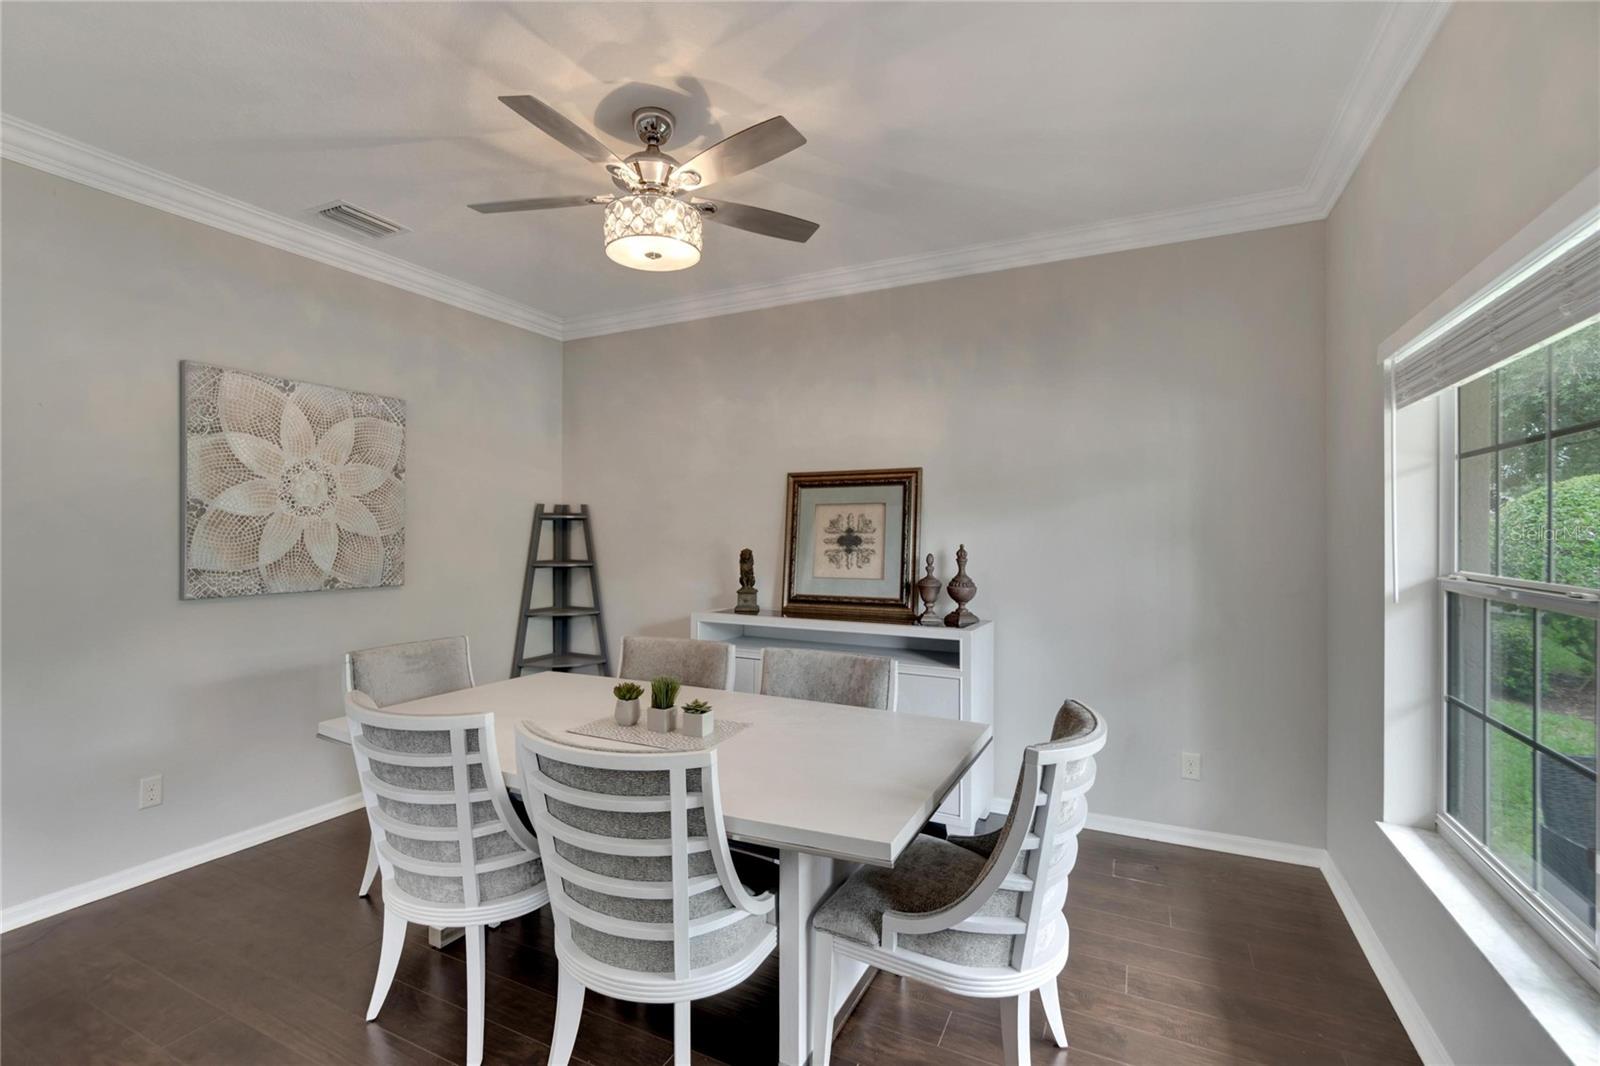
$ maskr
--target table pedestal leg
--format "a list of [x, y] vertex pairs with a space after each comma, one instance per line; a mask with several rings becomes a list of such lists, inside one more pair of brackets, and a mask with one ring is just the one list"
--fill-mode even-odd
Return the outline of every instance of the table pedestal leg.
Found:
[[[778, 1062], [783, 1066], [806, 1066], [810, 1054], [809, 969], [808, 921], [817, 904], [857, 868], [857, 864], [787, 849], [780, 851], [780, 881], [778, 897], [778, 930], [780, 1019]], [[837, 959], [834, 985], [835, 1001], [828, 1009], [835, 1010], [854, 992], [867, 967], [856, 960]]]

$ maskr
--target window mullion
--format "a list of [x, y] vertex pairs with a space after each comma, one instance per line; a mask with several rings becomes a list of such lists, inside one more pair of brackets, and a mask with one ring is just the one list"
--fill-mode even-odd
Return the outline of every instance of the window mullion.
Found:
[[1492, 541], [1490, 547], [1494, 573], [1498, 575], [1503, 574], [1504, 568], [1501, 554], [1500, 519], [1501, 515], [1500, 478], [1501, 469], [1500, 432], [1501, 381], [1499, 371], [1493, 375], [1492, 405], [1490, 417], [1492, 439], [1495, 445], [1492, 464], [1493, 474], [1490, 499], [1493, 526]]
[[1482, 823], [1478, 830], [1481, 839], [1487, 844], [1493, 799], [1492, 792], [1493, 776], [1490, 770], [1492, 763], [1491, 743], [1493, 738], [1488, 721], [1492, 707], [1491, 669], [1492, 639], [1490, 601], [1484, 599], [1482, 603], [1482, 658], [1484, 719], [1479, 722], [1481, 737], [1481, 755], [1479, 771], [1481, 777], [1482, 811]]
[[[1541, 853], [1539, 823], [1542, 764], [1537, 747], [1529, 748], [1531, 794], [1529, 798], [1531, 869], [1530, 884], [1534, 891], [1538, 892], [1542, 882]], [[1535, 610], [1530, 613], [1533, 628], [1532, 713], [1530, 733], [1535, 745], [1541, 744], [1542, 686], [1543, 673], [1542, 662], [1542, 611]]]
[[1546, 531], [1544, 547], [1544, 572], [1547, 581], [1554, 582], [1554, 551], [1555, 537], [1554, 514], [1554, 447], [1552, 433], [1556, 416], [1553, 371], [1553, 344], [1545, 347], [1546, 415], [1544, 423]]

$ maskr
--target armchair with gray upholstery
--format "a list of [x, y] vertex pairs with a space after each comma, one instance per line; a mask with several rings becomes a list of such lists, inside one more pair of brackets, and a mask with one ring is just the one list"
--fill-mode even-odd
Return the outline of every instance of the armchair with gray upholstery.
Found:
[[1094, 756], [1105, 744], [1106, 723], [1082, 704], [1069, 700], [1059, 709], [1049, 741], [1027, 747], [1008, 819], [997, 833], [947, 840], [919, 835], [890, 869], [866, 868], [854, 874], [814, 911], [811, 1003], [813, 1064], [828, 1066], [833, 1023], [833, 959], [840, 955], [962, 995], [1002, 999], [1004, 1061], [1010, 1066], [1028, 1062], [1030, 995], [1038, 990], [1056, 1045], [1067, 1047], [1056, 982], [1067, 961], [1068, 933], [1063, 907], [1080, 831], [1087, 816], [1086, 794], [1094, 780]]

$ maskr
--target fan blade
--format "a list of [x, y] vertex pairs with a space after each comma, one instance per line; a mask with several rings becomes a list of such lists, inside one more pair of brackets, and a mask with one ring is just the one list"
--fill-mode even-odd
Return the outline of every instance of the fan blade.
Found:
[[498, 97], [501, 101], [533, 125], [589, 161], [608, 166], [621, 166], [622, 162], [615, 154], [592, 136], [544, 102], [527, 95]]
[[589, 196], [577, 195], [524, 199], [474, 204], [468, 205], [471, 209], [485, 214], [526, 211], [604, 204], [609, 203], [614, 197], [610, 195]]
[[703, 217], [714, 222], [766, 236], [802, 243], [806, 242], [820, 227], [817, 223], [790, 215], [756, 207], [725, 201], [694, 199], [692, 203], [701, 210]]
[[[675, 188], [698, 189], [763, 165], [805, 144], [807, 140], [783, 116], [777, 116], [736, 133], [709, 147], [676, 169], [671, 180]], [[689, 174], [698, 175], [698, 182], [688, 179]]]

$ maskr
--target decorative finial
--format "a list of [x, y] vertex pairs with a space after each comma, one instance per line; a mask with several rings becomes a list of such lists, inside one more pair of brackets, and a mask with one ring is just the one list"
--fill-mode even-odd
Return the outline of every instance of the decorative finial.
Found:
[[917, 618], [917, 624], [928, 626], [939, 626], [943, 624], [934, 608], [941, 591], [941, 583], [934, 574], [934, 555], [930, 552], [926, 557], [926, 575], [916, 583], [916, 588], [925, 608]]
[[949, 596], [957, 602], [957, 608], [944, 617], [944, 626], [955, 628], [964, 628], [976, 625], [980, 620], [977, 616], [968, 610], [966, 606], [977, 594], [977, 584], [965, 573], [968, 556], [963, 543], [956, 554], [958, 570], [956, 575], [951, 580], [948, 587]]

